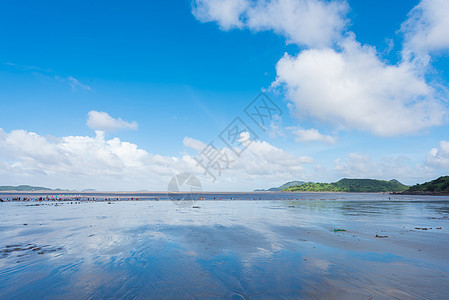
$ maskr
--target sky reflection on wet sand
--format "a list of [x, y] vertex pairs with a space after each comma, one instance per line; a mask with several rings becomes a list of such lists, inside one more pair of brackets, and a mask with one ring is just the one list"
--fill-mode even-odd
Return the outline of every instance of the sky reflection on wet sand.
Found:
[[[0, 203], [0, 298], [173, 298], [339, 298], [369, 297], [392, 298], [444, 298], [449, 292], [449, 239], [448, 232], [449, 198], [406, 198], [397, 196], [389, 202], [386, 195], [329, 195], [323, 196], [338, 200], [264, 201], [199, 201], [194, 204], [200, 208], [180, 207], [169, 201], [100, 202], [75, 204], [28, 206], [24, 203]], [[334, 232], [334, 229], [346, 229], [342, 232]], [[433, 228], [426, 231], [414, 228]]]

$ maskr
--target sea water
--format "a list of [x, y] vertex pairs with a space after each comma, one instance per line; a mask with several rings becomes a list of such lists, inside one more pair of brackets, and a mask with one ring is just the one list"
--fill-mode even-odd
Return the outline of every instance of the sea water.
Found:
[[362, 298], [445, 298], [449, 293], [449, 198], [376, 194], [316, 193], [281, 193], [211, 194], [194, 201], [147, 200], [133, 201], [78, 201], [6, 202], [0, 203], [0, 299], [117, 298], [141, 299], [168, 298], [182, 299], [199, 298], [215, 299], [278, 298]]

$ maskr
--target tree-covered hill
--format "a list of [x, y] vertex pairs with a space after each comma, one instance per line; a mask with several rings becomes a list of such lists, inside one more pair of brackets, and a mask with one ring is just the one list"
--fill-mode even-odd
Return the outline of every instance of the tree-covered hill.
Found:
[[449, 195], [449, 176], [442, 176], [434, 180], [421, 184], [417, 184], [404, 191], [403, 194], [421, 194], [444, 195]]
[[337, 182], [331, 183], [307, 183], [297, 186], [293, 186], [282, 190], [285, 191], [297, 191], [320, 192], [401, 192], [407, 189], [409, 187], [405, 185], [394, 179], [389, 181], [382, 180], [366, 179], [352, 179], [344, 178]]
[[348, 179], [344, 178], [334, 184], [344, 190], [350, 192], [398, 192], [406, 190], [409, 187], [405, 185], [394, 179], [389, 181], [382, 180], [366, 179]]
[[332, 184], [328, 183], [320, 183], [308, 182], [310, 183], [306, 183], [299, 186], [293, 186], [286, 189], [283, 189], [283, 191], [291, 191], [293, 192], [298, 191], [319, 192], [344, 192], [340, 188]]

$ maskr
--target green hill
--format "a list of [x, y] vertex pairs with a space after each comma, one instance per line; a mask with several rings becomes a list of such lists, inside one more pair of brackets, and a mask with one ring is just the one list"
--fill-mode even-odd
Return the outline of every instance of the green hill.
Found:
[[364, 179], [346, 179], [346, 178], [334, 183], [339, 187], [349, 192], [398, 192], [406, 190], [409, 187], [405, 185], [394, 179], [389, 181], [382, 180]]
[[293, 192], [297, 191], [312, 192], [343, 192], [343, 190], [336, 186], [331, 183], [318, 183], [311, 182], [296, 186], [292, 186], [281, 191], [289, 191]]
[[[52, 189], [43, 187], [35, 186], [24, 185], [21, 185], [17, 186], [0, 186], [0, 191], [52, 191]], [[59, 190], [58, 188], [57, 190]]]
[[282, 190], [285, 191], [294, 191], [321, 192], [401, 192], [407, 189], [409, 187], [405, 185], [394, 179], [389, 181], [382, 180], [366, 179], [350, 179], [344, 178], [337, 182], [331, 183], [307, 183], [297, 186], [292, 186]]
[[449, 195], [449, 176], [442, 176], [434, 180], [421, 184], [417, 184], [404, 191], [403, 194], [418, 194], [441, 195]]
[[292, 182], [288, 182], [276, 188], [271, 188], [267, 190], [270, 191], [280, 191], [284, 189], [286, 189], [293, 186], [299, 186], [306, 183], [307, 182], [301, 181], [290, 181]]

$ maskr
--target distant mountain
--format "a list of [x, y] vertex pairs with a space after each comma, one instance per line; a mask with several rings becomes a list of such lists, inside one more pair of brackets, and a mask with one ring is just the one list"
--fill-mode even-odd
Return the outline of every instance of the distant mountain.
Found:
[[331, 183], [306, 183], [296, 186], [291, 186], [288, 188], [282, 190], [285, 191], [296, 191], [319, 192], [401, 192], [407, 189], [407, 186], [394, 179], [389, 181], [382, 180], [366, 179], [352, 179], [344, 178], [337, 182]]
[[442, 176], [434, 180], [421, 184], [417, 184], [402, 192], [402, 194], [411, 194], [434, 195], [449, 195], [449, 176]]
[[268, 190], [263, 189], [259, 189], [255, 190], [256, 192], [259, 191], [280, 191], [284, 189], [286, 189], [293, 186], [298, 186], [303, 184], [307, 182], [301, 181], [290, 181], [278, 187], [275, 187], [267, 189]]
[[20, 185], [18, 186], [0, 186], [0, 191], [58, 191], [61, 189], [52, 189], [44, 187], [35, 186], [25, 185]]

